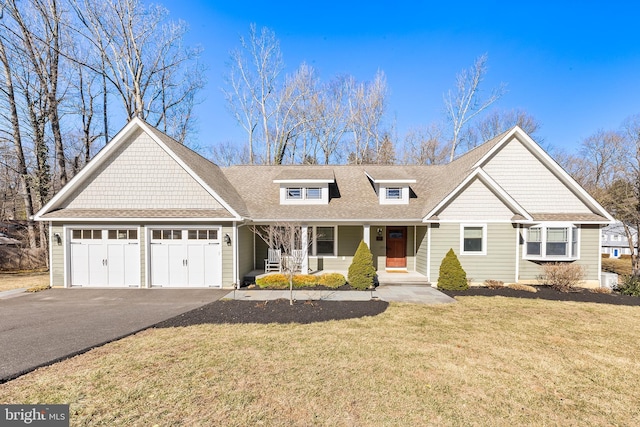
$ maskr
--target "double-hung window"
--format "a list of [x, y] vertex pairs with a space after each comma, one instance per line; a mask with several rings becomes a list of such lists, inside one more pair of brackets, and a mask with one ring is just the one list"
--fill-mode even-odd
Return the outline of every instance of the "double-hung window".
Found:
[[526, 232], [525, 258], [534, 259], [565, 260], [577, 259], [579, 255], [579, 232], [577, 227], [568, 224], [566, 225], [560, 224], [558, 225], [543, 225], [531, 227]]
[[334, 249], [335, 247], [335, 242], [334, 227], [322, 227], [318, 226], [316, 229], [316, 255], [320, 255], [331, 256], [335, 255]]
[[478, 225], [467, 225], [463, 224], [461, 227], [461, 232], [460, 253], [463, 255], [486, 255], [486, 245], [487, 241], [486, 228], [486, 224]]

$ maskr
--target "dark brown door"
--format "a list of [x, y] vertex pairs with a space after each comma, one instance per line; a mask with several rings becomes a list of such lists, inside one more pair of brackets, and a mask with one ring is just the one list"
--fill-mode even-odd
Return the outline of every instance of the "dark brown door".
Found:
[[406, 249], [407, 227], [387, 227], [386, 256], [386, 267], [391, 268], [402, 268], [406, 267]]

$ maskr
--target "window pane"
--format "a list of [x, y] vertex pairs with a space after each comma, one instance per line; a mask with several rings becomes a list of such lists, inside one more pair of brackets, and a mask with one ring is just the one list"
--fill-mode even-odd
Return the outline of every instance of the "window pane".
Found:
[[137, 230], [130, 230], [128, 231], [129, 239], [133, 240], [137, 240]]
[[74, 230], [73, 229], [72, 234], [73, 239], [81, 239], [82, 237], [82, 230]]
[[541, 243], [539, 242], [527, 242], [527, 254], [530, 255], [541, 255]]
[[386, 191], [386, 198], [389, 199], [401, 199], [401, 188], [387, 188]]
[[531, 242], [540, 242], [542, 241], [541, 237], [542, 237], [541, 229], [539, 228], [530, 228], [528, 232], [528, 241]]
[[182, 230], [172, 230], [173, 239], [176, 240], [180, 240], [182, 237]]
[[198, 230], [188, 230], [188, 239], [190, 240], [194, 240], [198, 239]]
[[162, 237], [162, 231], [160, 230], [152, 230], [152, 238], [155, 239], [161, 239]]
[[111, 240], [117, 239], [117, 230], [108, 230], [108, 239]]
[[555, 242], [547, 242], [546, 249], [546, 255], [549, 256], [566, 256], [567, 254], [567, 243]]
[[91, 234], [92, 236], [91, 230], [82, 230], [82, 238], [85, 239], [91, 239]]
[[118, 230], [117, 233], [117, 238], [119, 239], [126, 240], [128, 236], [128, 234], [127, 230]]
[[567, 236], [568, 229], [566, 228], [550, 228], [548, 229], [547, 230], [547, 241], [550, 242], [566, 242], [568, 241]]
[[309, 199], [321, 199], [321, 189], [319, 188], [307, 188], [306, 191], [306, 198]]
[[92, 239], [98, 240], [102, 239], [102, 230], [92, 230], [92, 235], [93, 233]]
[[218, 238], [218, 230], [209, 230], [209, 239], [213, 240], [217, 240]]
[[466, 252], [482, 252], [482, 247], [483, 227], [465, 227], [463, 231], [464, 236], [463, 245], [463, 250]]
[[301, 188], [287, 188], [287, 199], [301, 199], [302, 197], [302, 193]]
[[316, 253], [319, 255], [334, 255], [334, 227], [316, 227]]

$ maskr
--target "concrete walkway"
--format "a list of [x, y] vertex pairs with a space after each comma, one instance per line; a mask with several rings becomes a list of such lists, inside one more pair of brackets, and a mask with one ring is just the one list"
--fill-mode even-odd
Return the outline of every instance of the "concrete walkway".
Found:
[[[366, 291], [294, 290], [293, 295], [294, 300], [320, 300], [343, 301], [368, 301], [372, 299], [377, 299], [389, 302], [398, 302], [420, 304], [439, 304], [456, 302], [456, 300], [427, 285], [414, 285], [404, 284], [402, 285], [382, 285], [371, 291]], [[290, 290], [268, 290], [252, 289], [250, 290], [236, 290], [227, 294], [225, 298], [238, 300], [259, 301], [281, 299], [290, 299]]]

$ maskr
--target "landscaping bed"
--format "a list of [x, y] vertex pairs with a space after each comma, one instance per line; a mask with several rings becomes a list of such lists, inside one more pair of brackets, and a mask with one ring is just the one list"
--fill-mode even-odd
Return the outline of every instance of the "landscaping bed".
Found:
[[531, 292], [513, 289], [507, 287], [492, 289], [484, 287], [472, 287], [466, 290], [459, 291], [439, 290], [452, 297], [461, 296], [484, 296], [493, 297], [497, 296], [517, 298], [538, 299], [557, 301], [567, 301], [588, 302], [617, 305], [636, 306], [640, 306], [640, 298], [632, 296], [618, 294], [614, 292], [609, 294], [594, 292], [588, 289], [576, 288], [569, 292], [560, 292], [548, 286], [535, 286], [536, 292]]
[[220, 300], [198, 308], [155, 325], [156, 328], [178, 327], [202, 324], [216, 323], [220, 324], [255, 323], [263, 324], [274, 323], [295, 323], [306, 324], [334, 320], [339, 320], [369, 316], [375, 316], [385, 311], [390, 304], [383, 301], [328, 301], [324, 300], [304, 301], [297, 301], [290, 305], [289, 300], [280, 299], [267, 301], [254, 301]]

